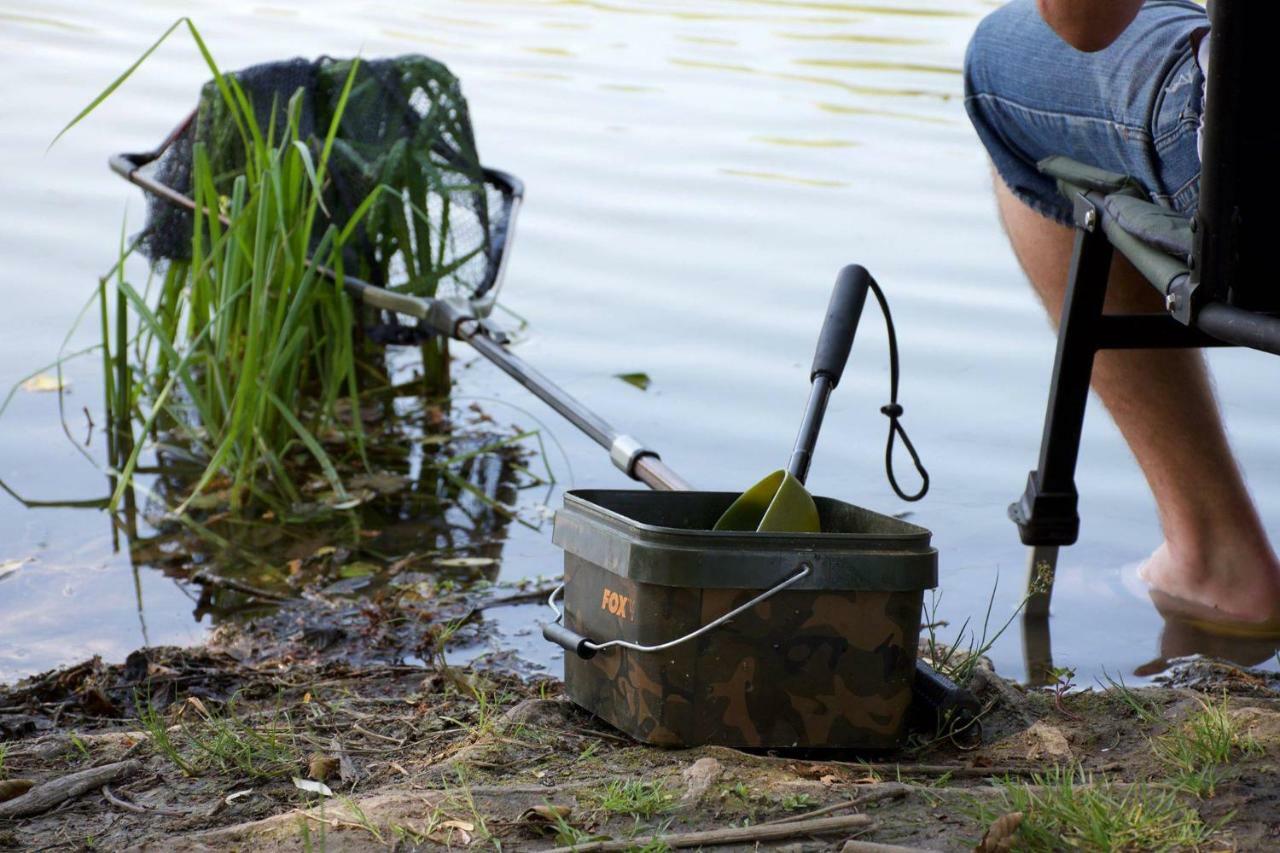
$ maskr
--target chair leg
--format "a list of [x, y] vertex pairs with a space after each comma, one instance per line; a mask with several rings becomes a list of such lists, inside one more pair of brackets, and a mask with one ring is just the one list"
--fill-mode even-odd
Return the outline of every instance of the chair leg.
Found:
[[1080, 216], [1060, 325], [1058, 343], [1043, 432], [1038, 468], [1030, 473], [1023, 497], [1009, 508], [1024, 544], [1034, 546], [1028, 581], [1026, 616], [1043, 618], [1048, 614], [1058, 547], [1075, 543], [1079, 531], [1078, 498], [1074, 476], [1113, 250], [1104, 234], [1092, 226], [1097, 217]]

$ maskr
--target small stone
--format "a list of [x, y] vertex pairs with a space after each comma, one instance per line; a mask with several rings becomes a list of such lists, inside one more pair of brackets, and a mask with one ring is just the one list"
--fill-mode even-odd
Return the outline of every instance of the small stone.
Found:
[[1045, 759], [1060, 760], [1071, 760], [1072, 754], [1069, 743], [1061, 730], [1056, 727], [1037, 721], [1023, 733], [1027, 749], [1025, 757], [1029, 761], [1040, 761]]
[[716, 759], [709, 756], [699, 759], [683, 771], [682, 776], [686, 784], [686, 790], [682, 798], [683, 802], [695, 802], [704, 796], [714, 782], [719, 778], [723, 771], [722, 764]]
[[1280, 712], [1263, 708], [1247, 707], [1233, 709], [1228, 712], [1229, 716], [1236, 725], [1241, 735], [1252, 740], [1260, 747], [1268, 752], [1280, 751]]

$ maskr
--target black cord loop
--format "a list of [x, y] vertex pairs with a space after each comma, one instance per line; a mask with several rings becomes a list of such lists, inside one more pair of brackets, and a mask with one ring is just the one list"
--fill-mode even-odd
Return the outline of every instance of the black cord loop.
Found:
[[[899, 376], [899, 360], [896, 331], [886, 297], [878, 283], [869, 276], [869, 285], [878, 302], [885, 320], [888, 342], [890, 366], [890, 401], [879, 410], [890, 419], [885, 455], [885, 465], [888, 481], [897, 496], [904, 501], [913, 502], [920, 500], [928, 493], [930, 483], [929, 476], [915, 448], [900, 421], [904, 411], [898, 400]], [[912, 494], [906, 493], [901, 487], [895, 475], [893, 461], [895, 442], [899, 439], [907, 451], [921, 479], [920, 489]]]

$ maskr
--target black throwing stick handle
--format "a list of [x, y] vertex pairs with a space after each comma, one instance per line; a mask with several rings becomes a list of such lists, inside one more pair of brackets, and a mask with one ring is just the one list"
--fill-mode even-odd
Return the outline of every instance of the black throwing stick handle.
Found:
[[828, 375], [832, 389], [838, 385], [849, 356], [872, 277], [864, 267], [854, 264], [842, 268], [837, 277], [815, 352], [811, 373], [811, 382], [820, 375]]

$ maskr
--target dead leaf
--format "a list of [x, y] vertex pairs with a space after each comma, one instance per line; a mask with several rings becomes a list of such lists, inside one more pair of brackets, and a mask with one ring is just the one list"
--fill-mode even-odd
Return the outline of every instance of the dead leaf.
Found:
[[175, 720], [182, 720], [188, 712], [193, 712], [202, 718], [208, 720], [211, 716], [207, 708], [199, 698], [194, 696], [188, 696], [186, 699], [173, 715]]
[[557, 824], [567, 820], [572, 813], [572, 808], [568, 806], [548, 804], [533, 806], [521, 813], [518, 819], [519, 823], [528, 825], [537, 832], [545, 832], [552, 831]]
[[19, 779], [0, 780], [0, 802], [11, 800], [24, 794], [32, 788], [36, 784], [33, 780], [19, 778]]
[[384, 495], [391, 495], [402, 491], [408, 484], [408, 478], [403, 476], [388, 472], [376, 472], [378, 473], [360, 474], [352, 476], [346, 484], [350, 487], [356, 489], [369, 489]]
[[642, 391], [646, 391], [652, 383], [652, 381], [648, 374], [641, 372], [616, 374], [615, 377], [637, 388]]
[[329, 752], [337, 757], [339, 763], [338, 772], [339, 778], [344, 784], [353, 785], [360, 780], [360, 773], [337, 737], [335, 736], [330, 738], [329, 747]]
[[394, 574], [398, 573], [415, 561], [421, 558], [420, 556], [411, 552], [393, 562], [389, 565], [387, 570], [389, 574]]
[[106, 694], [99, 684], [86, 684], [79, 692], [79, 702], [82, 709], [91, 715], [101, 717], [116, 717], [120, 715], [120, 710], [117, 706]]
[[304, 779], [297, 777], [292, 777], [292, 783], [298, 789], [306, 792], [318, 794], [327, 797], [333, 797], [334, 793], [329, 787], [322, 782]]
[[381, 571], [381, 566], [367, 561], [355, 561], [339, 568], [339, 576], [342, 578], [350, 578], [367, 577], [376, 574]]
[[435, 560], [437, 566], [449, 568], [477, 568], [490, 566], [495, 564], [499, 561], [493, 558], [481, 557], [455, 557]]
[[339, 769], [340, 763], [338, 758], [314, 752], [308, 759], [308, 775], [310, 779], [321, 782], [325, 781], [335, 774]]
[[820, 783], [826, 786], [831, 786], [837, 784], [841, 781], [839, 777], [832, 774], [827, 774], [819, 778]]
[[328, 505], [335, 510], [345, 510], [352, 509], [373, 500], [378, 495], [373, 489], [354, 489], [341, 496], [335, 493], [325, 497], [322, 502]]
[[1005, 853], [1012, 849], [1016, 835], [1024, 816], [1022, 812], [1012, 812], [1002, 816], [992, 823], [975, 849], [975, 853]]
[[472, 839], [471, 834], [474, 830], [474, 825], [469, 822], [457, 820], [448, 820], [439, 824], [439, 829], [427, 836], [432, 840], [447, 846], [457, 845], [466, 846], [470, 844]]
[[243, 789], [232, 793], [225, 797], [224, 802], [229, 805], [235, 801], [251, 795], [255, 789]]
[[27, 379], [19, 386], [25, 391], [35, 393], [46, 393], [64, 390], [70, 386], [70, 380], [64, 378], [61, 382], [53, 375], [41, 373]]

